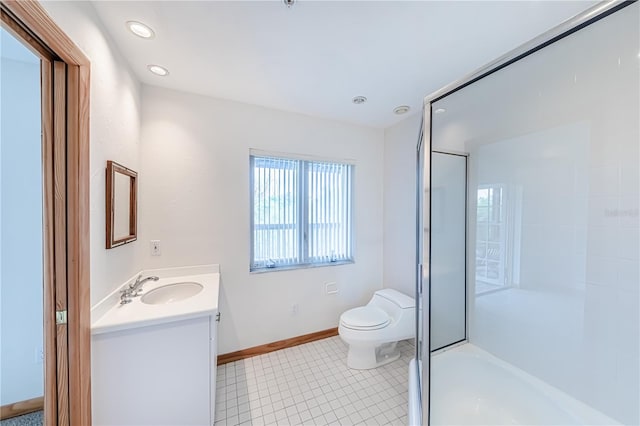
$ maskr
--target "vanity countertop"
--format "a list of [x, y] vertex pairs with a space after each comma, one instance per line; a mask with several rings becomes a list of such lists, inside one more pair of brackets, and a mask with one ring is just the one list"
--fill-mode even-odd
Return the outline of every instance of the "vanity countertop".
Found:
[[[219, 282], [220, 276], [218, 264], [192, 267], [146, 270], [141, 272], [143, 277], [154, 276], [160, 277], [158, 281], [147, 281], [144, 285], [140, 296], [132, 298], [132, 303], [120, 304], [120, 289], [132, 281], [129, 280], [92, 308], [92, 334], [98, 334], [160, 324], [216, 314], [218, 310]], [[201, 284], [203, 288], [200, 292], [186, 299], [163, 304], [147, 304], [142, 301], [143, 296], [158, 288], [180, 282], [193, 282]]]

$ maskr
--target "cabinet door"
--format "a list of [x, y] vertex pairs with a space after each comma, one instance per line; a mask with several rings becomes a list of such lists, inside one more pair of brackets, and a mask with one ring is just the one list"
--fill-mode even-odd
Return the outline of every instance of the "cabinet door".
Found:
[[192, 319], [93, 336], [92, 358], [93, 362], [93, 417], [95, 425], [200, 425], [211, 424], [210, 357], [210, 317]]

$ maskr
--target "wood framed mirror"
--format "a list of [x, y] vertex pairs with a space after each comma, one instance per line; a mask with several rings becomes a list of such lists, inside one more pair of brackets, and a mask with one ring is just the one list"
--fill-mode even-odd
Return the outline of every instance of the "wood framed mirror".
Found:
[[107, 161], [106, 174], [106, 248], [109, 249], [137, 240], [137, 173], [113, 161]]

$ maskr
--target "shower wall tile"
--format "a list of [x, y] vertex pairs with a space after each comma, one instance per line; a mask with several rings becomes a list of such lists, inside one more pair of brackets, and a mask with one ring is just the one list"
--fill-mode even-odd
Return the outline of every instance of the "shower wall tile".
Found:
[[618, 394], [612, 401], [614, 405], [613, 409], [617, 412], [623, 412], [628, 411], [628, 407], [638, 407], [638, 403], [640, 396], [637, 385], [637, 378], [640, 377], [640, 358], [637, 354], [638, 345], [636, 340], [636, 351], [635, 355], [623, 353], [619, 353], [619, 358], [617, 363], [616, 386], [625, 389], [630, 389], [631, 391]]
[[630, 156], [622, 160], [620, 180], [620, 195], [626, 195], [637, 196], [640, 192], [640, 168], [638, 165], [639, 161], [639, 157]]
[[[593, 352], [600, 355], [609, 354], [608, 358], [615, 357], [615, 348], [617, 340], [617, 328], [619, 323], [616, 312], [618, 311], [618, 299], [617, 294], [602, 286], [587, 284], [584, 305], [584, 326], [583, 343], [587, 352]], [[609, 368], [610, 363], [604, 365], [605, 370]]]
[[637, 332], [637, 325], [640, 321], [640, 312], [639, 314], [640, 303], [637, 291], [621, 291], [617, 293], [616, 310], [618, 311], [616, 328], [617, 340], [616, 346], [619, 350], [618, 352], [622, 359], [627, 359], [629, 356], [637, 358], [640, 354], [640, 336]]
[[633, 230], [625, 229], [619, 229], [617, 233], [618, 237], [617, 238], [616, 254], [619, 258], [623, 259], [640, 260], [640, 229]]
[[609, 196], [593, 196], [589, 198], [588, 215], [588, 224], [589, 228], [606, 228], [610, 230], [618, 226], [619, 222], [619, 214], [617, 213], [619, 202], [619, 197]]
[[618, 262], [615, 258], [611, 257], [597, 256], [587, 256], [586, 275], [586, 283], [601, 286], [613, 286], [616, 282]]
[[604, 167], [597, 167], [591, 168], [589, 175], [590, 179], [590, 196], [618, 196], [620, 187], [619, 182], [620, 172], [620, 168], [616, 166], [606, 166]]
[[587, 272], [585, 267], [586, 263], [586, 255], [578, 254], [572, 257], [573, 262], [571, 266], [572, 276], [572, 285], [575, 289], [584, 290], [587, 280]]
[[639, 290], [640, 274], [640, 262], [636, 259], [634, 260], [622, 259], [617, 260], [618, 270], [617, 284], [620, 290], [630, 293], [635, 296], [635, 300], [637, 300], [640, 289]]
[[616, 212], [612, 213], [619, 215], [620, 225], [623, 228], [634, 228], [636, 229], [640, 227], [640, 197], [636, 196], [622, 196], [619, 200], [619, 207]]
[[617, 248], [620, 243], [619, 239], [620, 237], [619, 232], [613, 232], [609, 229], [605, 228], [592, 227], [586, 232], [587, 236], [587, 240], [583, 246], [584, 247], [589, 249], [589, 255], [594, 256], [606, 256], [617, 252]]

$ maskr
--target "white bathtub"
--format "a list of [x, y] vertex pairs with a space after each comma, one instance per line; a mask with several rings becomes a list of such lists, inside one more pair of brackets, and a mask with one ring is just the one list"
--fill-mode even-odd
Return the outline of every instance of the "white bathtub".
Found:
[[430, 411], [431, 425], [614, 425], [619, 423], [555, 388], [470, 344], [465, 344], [434, 355], [431, 362], [431, 400]]

